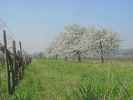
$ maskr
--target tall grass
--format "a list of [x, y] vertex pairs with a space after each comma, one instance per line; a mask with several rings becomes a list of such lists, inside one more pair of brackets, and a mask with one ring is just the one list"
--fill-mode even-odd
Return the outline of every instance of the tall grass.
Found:
[[132, 81], [133, 75], [133, 63], [128, 61], [123, 62], [115, 61], [111, 62], [113, 63], [108, 63], [110, 62], [104, 64], [96, 63], [95, 62], [91, 63], [86, 61], [82, 63], [75, 62], [69, 61], [66, 62], [61, 60], [54, 60], [40, 59], [38, 60], [34, 60], [32, 64], [29, 66], [27, 66], [24, 78], [17, 88], [15, 94], [11, 97], [9, 97], [9, 100], [133, 100], [133, 79]]
[[97, 86], [93, 83], [90, 82], [87, 84], [82, 85], [75, 90], [73, 91], [73, 95], [71, 97], [67, 96], [65, 97], [69, 98], [68, 97], [70, 98], [66, 100], [132, 100], [133, 98], [131, 97], [132, 95], [133, 94], [129, 93], [128, 88], [124, 86], [124, 84], [117, 82], [119, 83], [113, 86], [107, 87], [109, 86]]

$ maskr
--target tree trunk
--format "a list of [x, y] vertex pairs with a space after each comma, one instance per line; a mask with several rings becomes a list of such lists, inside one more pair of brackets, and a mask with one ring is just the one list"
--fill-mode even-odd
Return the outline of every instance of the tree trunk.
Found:
[[100, 53], [101, 59], [101, 63], [104, 63], [104, 55], [103, 48], [102, 41], [100, 41], [100, 51], [101, 49]]
[[58, 59], [58, 55], [56, 53], [55, 58], [57, 61]]
[[79, 51], [77, 51], [78, 61], [79, 62], [81, 62], [81, 52]]
[[68, 57], [66, 55], [65, 57], [65, 61], [68, 61]]
[[104, 57], [105, 56], [101, 55], [101, 63], [104, 63]]

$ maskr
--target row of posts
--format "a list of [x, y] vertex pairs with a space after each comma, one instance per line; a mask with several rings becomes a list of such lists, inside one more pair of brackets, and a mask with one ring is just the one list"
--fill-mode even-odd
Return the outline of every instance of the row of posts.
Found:
[[13, 49], [12, 47], [13, 51], [12, 49], [13, 52], [12, 53], [8, 50], [7, 45], [6, 31], [4, 29], [3, 33], [4, 37], [4, 50], [5, 58], [7, 69], [7, 75], [8, 87], [8, 91], [9, 95], [12, 95], [15, 91], [15, 89], [19, 81], [23, 79], [24, 74], [24, 70], [25, 64], [30, 64], [31, 62], [31, 58], [29, 57], [24, 57], [22, 51], [22, 46], [20, 41], [19, 44], [19, 50], [16, 50], [16, 43], [14, 39], [12, 45]]

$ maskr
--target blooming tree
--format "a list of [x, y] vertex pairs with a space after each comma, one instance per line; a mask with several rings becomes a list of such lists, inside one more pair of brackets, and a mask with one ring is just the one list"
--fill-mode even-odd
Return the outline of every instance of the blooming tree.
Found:
[[119, 38], [117, 33], [110, 30], [104, 28], [90, 27], [83, 27], [79, 25], [73, 24], [75, 25], [66, 26], [64, 30], [64, 32], [62, 32], [56, 40], [51, 46], [49, 49], [49, 54], [56, 55], [58, 55], [62, 57], [76, 57], [80, 63], [82, 57], [88, 57], [96, 55], [100, 55], [102, 62], [104, 62], [104, 56], [107, 55], [111, 54], [114, 50], [118, 49], [119, 45]]

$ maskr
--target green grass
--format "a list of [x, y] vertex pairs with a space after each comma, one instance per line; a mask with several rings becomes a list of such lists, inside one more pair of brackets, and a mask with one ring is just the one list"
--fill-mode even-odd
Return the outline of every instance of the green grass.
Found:
[[66, 62], [62, 60], [52, 60], [40, 59], [38, 60], [34, 60], [32, 64], [29, 66], [27, 66], [25, 73], [24, 80], [22, 80], [18, 87], [17, 86], [16, 92], [13, 97], [9, 97], [9, 100], [133, 100], [133, 63], [130, 61], [122, 62], [118, 61], [114, 61], [111, 63], [99, 64], [101, 63], [91, 63], [86, 61], [82, 63], [74, 62], [68, 61], [70, 62]]
[[6, 70], [6, 66], [2, 65], [0, 65], [0, 100], [7, 100], [8, 98], [7, 85], [7, 79]]

